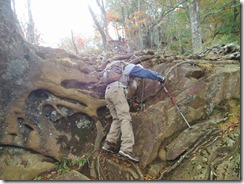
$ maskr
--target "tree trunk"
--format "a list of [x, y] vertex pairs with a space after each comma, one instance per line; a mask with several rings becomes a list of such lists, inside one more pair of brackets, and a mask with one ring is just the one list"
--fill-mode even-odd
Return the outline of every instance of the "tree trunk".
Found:
[[104, 49], [107, 49], [107, 38], [106, 34], [101, 26], [98, 21], [95, 14], [94, 13], [91, 7], [89, 5], [88, 7], [89, 11], [93, 19], [93, 22], [94, 20], [96, 27], [97, 25], [98, 30], [102, 37], [103, 45]]
[[26, 34], [27, 41], [33, 44], [37, 44], [36, 40], [35, 31], [34, 21], [32, 15], [31, 4], [31, 0], [27, 0], [28, 16], [29, 19], [27, 27], [27, 36]]
[[[11, 9], [11, 0], [0, 0], [0, 87], [0, 125], [0, 145], [7, 145], [16, 146], [28, 149], [33, 150], [44, 155], [59, 159], [66, 153], [62, 146], [74, 144], [75, 148], [80, 147], [79, 152], [76, 148], [77, 153], [69, 153], [72, 154], [81, 155], [81, 152], [86, 145], [74, 142], [65, 143], [60, 147], [60, 141], [63, 140], [64, 134], [60, 132], [54, 122], [58, 119], [49, 119], [47, 109], [57, 111], [56, 115], [65, 121], [68, 114], [63, 112], [60, 108], [62, 107], [72, 110], [71, 115], [84, 114], [92, 119], [91, 126], [93, 127], [88, 135], [96, 135], [88, 140], [95, 142], [94, 149], [98, 149], [103, 136], [103, 130], [97, 117], [97, 109], [105, 105], [104, 100], [100, 100], [91, 96], [84, 87], [98, 82], [98, 76], [86, 72], [82, 72], [76, 67], [67, 67], [64, 63], [68, 63], [70, 54], [62, 50], [57, 53], [51, 53], [59, 50], [54, 49], [49, 51], [50, 53], [48, 62], [44, 61], [46, 52], [45, 48], [29, 45], [21, 36], [16, 26], [14, 15]], [[84, 64], [80, 69], [83, 70], [88, 66]], [[92, 131], [97, 129], [95, 127], [99, 128], [95, 134]], [[62, 62], [61, 56], [66, 57]], [[51, 54], [58, 56], [58, 60]], [[67, 132], [68, 134], [73, 130], [71, 126], [71, 131]], [[64, 127], [68, 127], [67, 122]], [[80, 137], [79, 140], [84, 140]]]
[[234, 6], [233, 11], [233, 15], [234, 13], [233, 20], [233, 26], [234, 24], [233, 29], [233, 33], [239, 32], [239, 29], [236, 29], [239, 27], [235, 26], [237, 23], [237, 18], [239, 14], [239, 9], [241, 9], [237, 6], [238, 2], [235, 0], [233, 0], [233, 8]]
[[78, 54], [79, 54], [76, 44], [74, 38], [73, 31], [71, 31], [71, 37], [72, 43], [74, 47], [75, 53]]
[[109, 36], [108, 29], [107, 25], [108, 27], [107, 23], [106, 10], [105, 11], [104, 1], [102, 0], [98, 1], [100, 0], [97, 0], [97, 3], [100, 8], [100, 9], [102, 13], [103, 27], [103, 29], [105, 33], [106, 37], [106, 41], [109, 39], [107, 39]]
[[[139, 40], [139, 44], [140, 48], [143, 48], [144, 47], [143, 40], [143, 36], [141, 23], [140, 22], [138, 26]], [[141, 6], [140, 2], [142, 1], [138, 0], [137, 0], [138, 10], [139, 13], [141, 10]], [[140, 20], [140, 18], [137, 19]]]
[[17, 16], [16, 7], [15, 0], [11, 0], [13, 12], [16, 24], [18, 30], [22, 37], [25, 38], [25, 36], [23, 35], [25, 35], [22, 28], [20, 24]]
[[16, 10], [15, 0], [11, 0], [12, 6], [13, 11], [15, 15], [17, 15]]
[[189, 7], [190, 19], [191, 23], [192, 37], [192, 44], [193, 52], [194, 54], [198, 53], [202, 51], [202, 36], [200, 23], [199, 18], [199, 9], [198, 0], [194, 0], [190, 3]]
[[[9, 101], [14, 98], [18, 96], [21, 92], [21, 88], [25, 85], [25, 80], [28, 75], [29, 71], [30, 62], [38, 61], [38, 58], [35, 57], [30, 50], [29, 47], [24, 40], [16, 26], [16, 19], [11, 9], [11, 5], [10, 1], [0, 0], [0, 8], [1, 6], [0, 13], [0, 46], [1, 44], [0, 51], [0, 73], [1, 79], [0, 77], [1, 94], [0, 103], [2, 107], [0, 109], [2, 109], [8, 105]], [[14, 88], [16, 90], [10, 90]]]

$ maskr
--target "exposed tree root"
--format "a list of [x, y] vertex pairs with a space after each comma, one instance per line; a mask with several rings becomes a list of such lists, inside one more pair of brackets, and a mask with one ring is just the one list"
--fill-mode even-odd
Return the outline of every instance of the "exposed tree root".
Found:
[[206, 145], [207, 142], [212, 141], [209, 138], [210, 135], [214, 135], [215, 138], [216, 136], [220, 131], [219, 129], [213, 129], [211, 130], [207, 133], [200, 139], [195, 143], [197, 144], [194, 144], [194, 146], [182, 155], [179, 160], [178, 160], [171, 166], [162, 172], [160, 176], [157, 180], [162, 180], [165, 174], [170, 172], [176, 168], [176, 167], [180, 165], [180, 164], [185, 158], [189, 158], [190, 154], [194, 154], [194, 152], [195, 152], [205, 145]]

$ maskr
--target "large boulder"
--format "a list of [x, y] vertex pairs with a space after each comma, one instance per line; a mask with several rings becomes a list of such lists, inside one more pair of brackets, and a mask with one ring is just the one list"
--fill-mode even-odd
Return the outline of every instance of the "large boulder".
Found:
[[[189, 70], [185, 67], [179, 68], [171, 73], [168, 78], [169, 82], [166, 86], [174, 99], [178, 102], [177, 105], [188, 122], [192, 125], [199, 119], [206, 117], [212, 113], [214, 108], [223, 100], [240, 97], [240, 68], [238, 64], [236, 65], [216, 65], [214, 73], [207, 73], [200, 78], [191, 77], [187, 74], [192, 73], [193, 66], [189, 65]], [[153, 104], [149, 104], [152, 102], [145, 103], [146, 109], [139, 113], [135, 113], [133, 116], [133, 125], [136, 137], [136, 141], [135, 150], [138, 155], [140, 155], [142, 162], [141, 161], [142, 167], [146, 167], [150, 163], [157, 158], [160, 145], [164, 143], [165, 140], [171, 137], [176, 133], [188, 128], [187, 124], [182, 118], [175, 106], [167, 96], [167, 95], [162, 88], [158, 93], [158, 95], [152, 99]], [[198, 133], [198, 136], [205, 133], [204, 130], [194, 132], [194, 130], [188, 133], [194, 143], [194, 134]], [[146, 91], [145, 89], [145, 95], [153, 94], [156, 87], [152, 86]], [[180, 153], [179, 154], [171, 157], [176, 158]], [[210, 64], [214, 66], [214, 63]]]

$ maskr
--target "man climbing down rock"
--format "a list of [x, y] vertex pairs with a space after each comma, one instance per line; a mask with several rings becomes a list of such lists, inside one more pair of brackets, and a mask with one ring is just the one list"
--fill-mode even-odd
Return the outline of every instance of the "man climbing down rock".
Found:
[[[114, 153], [116, 152], [116, 144], [121, 134], [121, 145], [118, 154], [128, 158], [133, 161], [139, 162], [139, 158], [134, 155], [133, 151], [134, 139], [134, 135], [131, 122], [132, 119], [129, 112], [129, 105], [127, 101], [128, 88], [129, 78], [134, 77], [145, 78], [159, 81], [161, 83], [165, 82], [165, 78], [161, 76], [158, 72], [152, 71], [153, 70], [143, 68], [141, 65], [137, 65], [129, 63], [125, 63], [124, 61], [114, 61], [105, 68], [105, 71], [108, 71], [112, 73], [113, 68], [115, 71], [118, 78], [109, 81], [106, 90], [105, 95], [105, 99], [107, 103], [107, 106], [113, 119], [109, 132], [106, 137], [105, 143], [102, 147], [103, 150]], [[109, 73], [104, 71], [104, 78], [108, 78]], [[118, 66], [113, 67], [113, 64]]]

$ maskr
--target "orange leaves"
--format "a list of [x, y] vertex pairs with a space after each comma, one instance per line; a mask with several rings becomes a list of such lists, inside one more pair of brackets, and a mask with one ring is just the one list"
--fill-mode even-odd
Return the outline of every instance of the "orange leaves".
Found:
[[234, 122], [228, 122], [226, 123], [229, 128], [232, 128], [240, 126], [240, 121], [238, 120]]
[[142, 16], [144, 13], [144, 11], [135, 11], [133, 16], [135, 17], [133, 18], [137, 18], [138, 16], [138, 18]]
[[106, 13], [106, 17], [107, 21], [112, 22], [117, 22], [117, 20], [122, 18], [121, 15], [119, 15], [110, 11], [107, 11]]
[[[85, 48], [86, 44], [87, 44], [87, 40], [83, 37], [78, 35], [77, 36], [73, 36], [73, 40], [75, 45], [78, 50], [78, 52]], [[70, 38], [66, 38], [62, 40], [59, 45], [59, 48], [64, 49], [71, 52], [74, 52], [74, 46], [72, 42], [72, 39]]]
[[84, 47], [86, 43], [86, 40], [83, 38], [79, 36], [78, 35], [75, 39], [75, 41], [76, 45], [80, 48]]
[[221, 136], [223, 137], [231, 132], [235, 131], [237, 127], [238, 128], [240, 125], [240, 120], [238, 120], [234, 122], [229, 122], [229, 121], [221, 125], [220, 128], [222, 131], [221, 133], [220, 131], [220, 136]]
[[223, 106], [227, 106], [229, 110], [228, 109], [227, 120], [220, 124], [219, 125], [220, 130], [221, 128], [220, 136], [223, 137], [224, 137], [230, 133], [234, 131], [238, 128], [239, 128], [240, 124], [240, 107], [239, 100], [230, 100]]
[[152, 176], [148, 174], [147, 173], [144, 177], [144, 180], [155, 180], [155, 177]]
[[[126, 25], [126, 29], [128, 30], [135, 35], [142, 26], [142, 25], [147, 23], [148, 21], [148, 19], [144, 11], [135, 11], [130, 17], [130, 18], [125, 20]], [[143, 31], [145, 30], [140, 30]]]
[[145, 17], [145, 12], [143, 11], [135, 11], [132, 15], [130, 19], [126, 19], [126, 22], [132, 24], [134, 24], [135, 27], [137, 27], [141, 24], [145, 23], [147, 20], [146, 15]]

